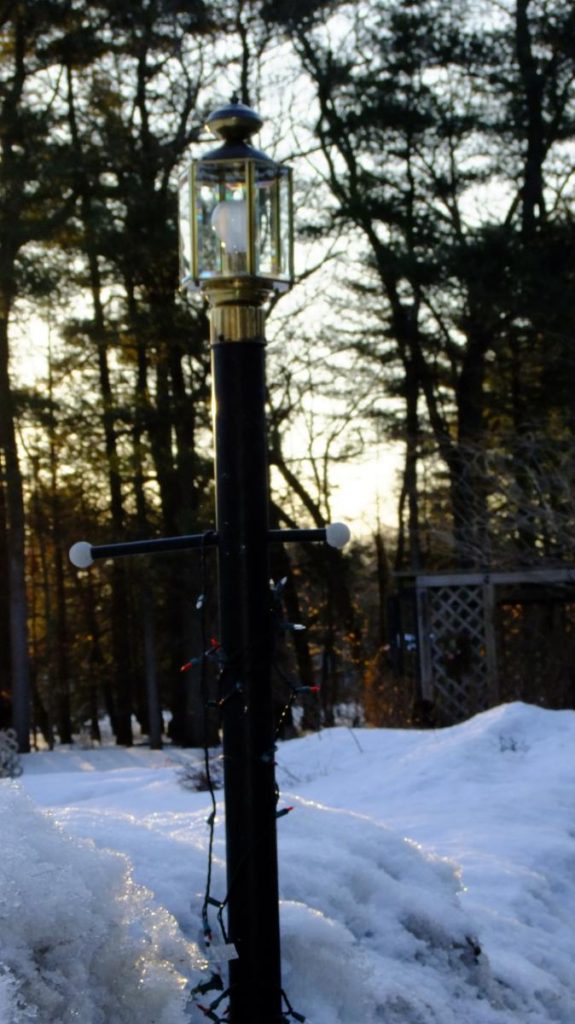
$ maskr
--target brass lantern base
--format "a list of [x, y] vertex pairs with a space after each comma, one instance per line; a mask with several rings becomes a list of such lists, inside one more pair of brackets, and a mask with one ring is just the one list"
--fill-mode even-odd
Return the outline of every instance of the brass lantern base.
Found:
[[210, 339], [212, 345], [226, 342], [255, 341], [265, 345], [265, 314], [262, 306], [270, 294], [269, 283], [260, 279], [252, 277], [243, 279], [239, 277], [231, 280], [221, 281], [212, 280], [202, 288], [207, 294], [210, 307]]
[[251, 341], [265, 346], [265, 317], [263, 309], [257, 306], [241, 305], [219, 305], [211, 308], [210, 313], [210, 339], [212, 345], [233, 342]]

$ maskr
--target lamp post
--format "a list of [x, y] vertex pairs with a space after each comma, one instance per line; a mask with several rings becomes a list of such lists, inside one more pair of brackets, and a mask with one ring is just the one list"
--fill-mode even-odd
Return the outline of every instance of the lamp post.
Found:
[[180, 185], [181, 278], [183, 286], [201, 290], [207, 296], [210, 317], [214, 416], [220, 639], [224, 662], [221, 694], [226, 822], [228, 937], [238, 954], [230, 963], [230, 1024], [279, 1024], [282, 1020], [276, 831], [277, 800], [274, 767], [274, 730], [270, 674], [272, 637], [268, 557], [268, 476], [265, 416], [265, 340], [263, 303], [274, 290], [287, 291], [292, 280], [291, 173], [254, 148], [248, 140], [263, 124], [258, 114], [235, 102], [214, 112], [206, 124], [223, 143], [191, 164]]
[[82, 540], [70, 548], [71, 563], [84, 570], [95, 560], [215, 545], [218, 553], [219, 612], [222, 667], [219, 705], [222, 716], [226, 823], [227, 905], [226, 957], [233, 946], [235, 957], [229, 964], [229, 1024], [281, 1024], [286, 1019], [282, 1012], [276, 824], [275, 742], [271, 685], [272, 649], [272, 618], [267, 545], [274, 542], [323, 542], [340, 549], [349, 539], [349, 529], [340, 522], [316, 529], [269, 530], [268, 523], [268, 476], [265, 413], [265, 301], [274, 292], [287, 291], [291, 285], [293, 257], [291, 171], [254, 148], [248, 140], [262, 125], [261, 117], [245, 105], [233, 101], [210, 116], [207, 124], [223, 143], [192, 163], [179, 182], [181, 286], [204, 293], [210, 308], [216, 480], [216, 529], [207, 533], [93, 546]]

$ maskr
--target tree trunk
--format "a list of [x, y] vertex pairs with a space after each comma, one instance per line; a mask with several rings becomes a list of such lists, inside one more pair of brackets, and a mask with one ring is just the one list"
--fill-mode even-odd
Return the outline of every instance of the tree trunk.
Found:
[[[94, 214], [89, 181], [84, 169], [84, 154], [77, 123], [72, 68], [67, 64], [68, 102], [68, 120], [77, 162], [77, 183], [84, 234], [83, 241], [84, 253], [87, 261], [89, 282], [93, 307], [93, 335], [95, 340], [107, 465], [112, 526], [116, 539], [120, 539], [123, 533], [124, 517], [120, 464], [115, 425], [116, 420], [109, 368], [106, 323], [102, 298], [102, 284], [97, 243], [94, 231]], [[111, 625], [114, 671], [114, 706], [109, 708], [116, 742], [130, 747], [133, 741], [131, 723], [132, 699], [131, 661], [126, 633], [126, 619], [128, 607], [126, 574], [123, 566], [115, 560], [112, 566]]]
[[374, 542], [376, 557], [378, 598], [377, 633], [377, 643], [378, 649], [382, 649], [388, 642], [387, 610], [390, 590], [390, 569], [383, 536], [380, 527], [374, 535]]
[[545, 218], [545, 210], [543, 166], [546, 153], [545, 137], [546, 133], [542, 107], [545, 80], [542, 73], [538, 71], [533, 49], [528, 10], [531, 0], [516, 0], [516, 52], [525, 107], [526, 123], [526, 145], [521, 196], [522, 200], [522, 230], [524, 239], [528, 241], [533, 237], [538, 221]]
[[28, 752], [30, 748], [30, 674], [28, 644], [27, 603], [25, 557], [25, 521], [22, 479], [18, 455], [15, 424], [15, 413], [9, 373], [9, 351], [8, 328], [10, 303], [3, 295], [1, 299], [3, 308], [0, 312], [0, 447], [4, 454], [5, 488], [8, 549], [7, 554], [7, 574], [10, 610], [10, 640], [13, 722], [21, 752]]
[[481, 329], [471, 327], [469, 331], [462, 367], [456, 384], [457, 418], [458, 435], [457, 446], [450, 460], [452, 506], [453, 510], [456, 558], [459, 568], [482, 568], [489, 565], [490, 557], [487, 499], [487, 480], [484, 421], [484, 404], [485, 356], [491, 340]]
[[[0, 691], [7, 695], [11, 687], [11, 673], [9, 593], [6, 587], [2, 586], [0, 590], [0, 650], [2, 654], [0, 661]], [[0, 580], [8, 580], [8, 534], [5, 483], [5, 474], [3, 452], [0, 447]]]
[[[405, 400], [405, 452], [402, 487], [399, 506], [399, 520], [400, 530], [396, 556], [396, 571], [406, 567], [406, 563], [411, 571], [419, 571], [422, 566], [421, 539], [419, 517], [419, 498], [417, 473], [419, 454], [419, 416], [418, 412], [419, 384], [417, 374], [412, 360], [404, 356], [404, 371], [405, 375], [403, 391]], [[407, 504], [407, 530], [405, 526], [404, 509]]]
[[[283, 544], [271, 545], [270, 556], [272, 573], [275, 578], [286, 581], [283, 593], [285, 608], [289, 622], [305, 624], [305, 618], [302, 613], [297, 586], [288, 552]], [[290, 635], [293, 641], [297, 670], [297, 684], [306, 687], [317, 685], [313, 663], [310, 652], [307, 631], [294, 631]], [[303, 715], [301, 724], [304, 730], [316, 731], [320, 728], [319, 702], [313, 694], [304, 694], [302, 700]], [[277, 508], [271, 502], [270, 509], [270, 527], [277, 530], [280, 526], [280, 519]], [[280, 715], [285, 708], [290, 694], [280, 687], [277, 705]], [[282, 725], [282, 738], [286, 738], [285, 726], [290, 727], [292, 723], [291, 714]]]
[[52, 368], [50, 364], [49, 375], [49, 388], [50, 410], [49, 422], [50, 460], [51, 539], [53, 552], [55, 581], [55, 627], [54, 631], [55, 653], [53, 668], [56, 672], [56, 720], [61, 743], [73, 743], [71, 713], [68, 638], [68, 620], [65, 581], [65, 559], [62, 526], [62, 504], [58, 489], [58, 461], [52, 378]]
[[[145, 711], [143, 729], [148, 732], [150, 749], [162, 749], [162, 715], [158, 689], [155, 623], [153, 604], [153, 593], [156, 589], [152, 568], [147, 563], [138, 566], [136, 575], [138, 592], [137, 603], [140, 611], [143, 666], [143, 674], [145, 682]], [[147, 538], [150, 533], [144, 484], [144, 473], [142, 445], [148, 401], [147, 394], [147, 374], [148, 366], [145, 345], [141, 335], [137, 335], [137, 367], [134, 423], [132, 437], [137, 529], [139, 539]], [[129, 288], [129, 294], [133, 298], [133, 291]]]

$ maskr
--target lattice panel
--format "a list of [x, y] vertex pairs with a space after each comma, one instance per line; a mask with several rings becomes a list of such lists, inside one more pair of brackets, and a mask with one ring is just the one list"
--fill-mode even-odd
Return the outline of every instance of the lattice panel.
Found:
[[454, 723], [502, 701], [521, 700], [543, 706], [559, 708], [575, 706], [575, 567], [511, 572], [439, 574], [416, 574], [413, 578], [416, 593], [417, 623], [418, 684], [422, 703], [429, 704], [437, 725]]
[[446, 723], [459, 721], [487, 707], [488, 701], [488, 670], [486, 656], [484, 589], [481, 585], [440, 585], [428, 590], [428, 621], [434, 704], [441, 720]]

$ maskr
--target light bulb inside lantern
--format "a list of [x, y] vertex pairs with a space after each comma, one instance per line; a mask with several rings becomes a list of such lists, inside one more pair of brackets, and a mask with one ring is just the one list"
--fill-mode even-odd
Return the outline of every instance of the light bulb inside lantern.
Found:
[[247, 214], [247, 205], [245, 200], [223, 200], [216, 205], [211, 216], [211, 224], [218, 237], [223, 243], [228, 253], [246, 253], [248, 245]]

